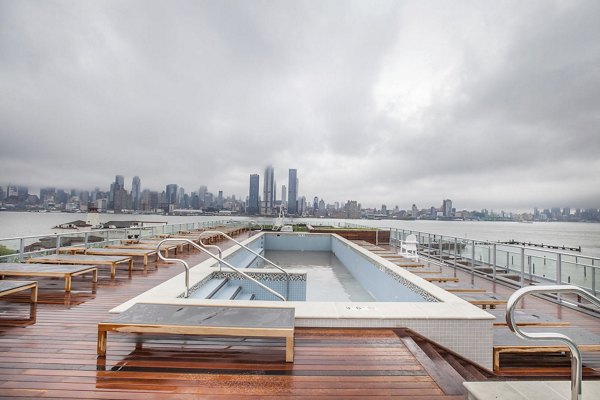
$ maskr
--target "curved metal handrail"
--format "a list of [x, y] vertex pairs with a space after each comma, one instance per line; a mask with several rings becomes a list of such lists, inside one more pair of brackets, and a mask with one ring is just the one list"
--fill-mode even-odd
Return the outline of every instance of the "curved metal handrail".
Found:
[[215, 231], [206, 231], [202, 232], [199, 236], [199, 240], [202, 244], [202, 236], [205, 234], [218, 234], [225, 237], [260, 258], [285, 274], [287, 279], [286, 292], [286, 298], [290, 297], [289, 296], [289, 287], [290, 277], [289, 273], [282, 268], [258, 253], [223, 232], [214, 230]]
[[[164, 239], [157, 244], [157, 254], [160, 259], [167, 262], [178, 262], [184, 265], [185, 271], [185, 290], [184, 297], [188, 299], [189, 293], [189, 271], [190, 269], [188, 264], [184, 260], [171, 258], [167, 258], [163, 256], [160, 250], [161, 245], [165, 242], [170, 241], [174, 241], [174, 239]], [[181, 238], [177, 240], [182, 240]]]
[[255, 283], [259, 286], [283, 301], [288, 301], [282, 295], [253, 278], [248, 275], [221, 258], [213, 254], [201, 246], [188, 239], [174, 238], [167, 238], [158, 243], [157, 248], [157, 254], [161, 260], [179, 262], [183, 263], [186, 268], [185, 285], [186, 283], [185, 298], [189, 297], [189, 267], [185, 261], [178, 259], [170, 259], [164, 258], [160, 252], [160, 247], [163, 243], [173, 241], [184, 241], [188, 243], [217, 261], [224, 264], [236, 272]]
[[546, 333], [523, 332], [518, 326], [515, 320], [514, 312], [517, 304], [520, 299], [529, 294], [569, 293], [576, 293], [600, 308], [600, 299], [594, 296], [588, 292], [574, 285], [548, 285], [546, 286], [533, 286], [521, 288], [511, 295], [507, 303], [506, 315], [506, 319], [509, 329], [522, 339], [536, 341], [559, 341], [563, 343], [570, 349], [571, 357], [571, 396], [572, 400], [581, 400], [581, 395], [582, 367], [581, 354], [575, 342], [567, 336], [563, 334], [550, 332]]

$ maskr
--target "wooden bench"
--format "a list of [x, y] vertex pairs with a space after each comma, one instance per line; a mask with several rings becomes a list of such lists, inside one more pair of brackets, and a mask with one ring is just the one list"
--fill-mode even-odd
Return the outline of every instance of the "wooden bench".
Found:
[[252, 337], [281, 337], [286, 339], [286, 362], [293, 362], [294, 336], [294, 322], [295, 312], [294, 308], [231, 307], [183, 305], [149, 304], [138, 303], [126, 311], [105, 322], [98, 323], [97, 355], [106, 356], [107, 338], [107, 332], [147, 333], [160, 334], [183, 334]]
[[131, 257], [115, 256], [102, 256], [80, 255], [52, 254], [44, 256], [32, 258], [26, 260], [27, 263], [60, 264], [66, 264], [97, 265], [95, 266], [104, 265], [109, 265], [111, 268], [111, 278], [114, 278], [116, 274], [116, 265], [120, 263], [129, 263], [129, 272], [132, 273], [133, 267], [133, 261]]
[[[569, 348], [560, 342], [554, 341], [543, 342], [520, 339], [506, 327], [494, 327], [493, 332], [493, 371], [500, 369], [500, 353], [539, 353], [568, 352]], [[525, 332], [544, 332], [561, 333], [567, 336], [575, 342], [580, 351], [600, 351], [600, 336], [587, 331], [580, 327], [532, 327], [524, 329]]]
[[31, 290], [31, 296], [30, 298], [32, 303], [36, 303], [38, 294], [38, 287], [37, 282], [25, 281], [0, 280], [0, 297], [6, 295], [18, 292], [27, 290]]
[[[514, 314], [516, 322], [518, 326], [544, 326], [548, 327], [559, 326], [567, 326], [572, 325], [567, 321], [563, 321], [559, 319], [536, 312], [523, 310], [515, 310]], [[494, 326], [507, 326], [506, 317], [506, 310], [502, 309], [485, 310], [495, 316]]]
[[458, 282], [460, 278], [450, 276], [442, 275], [423, 275], [422, 278], [430, 282]]
[[481, 288], [476, 287], [472, 285], [466, 285], [458, 283], [453, 282], [449, 283], [441, 283], [437, 285], [439, 287], [449, 292], [454, 293], [482, 293], [487, 291]]
[[[104, 248], [111, 249], [129, 249], [148, 250], [152, 250], [156, 251], [158, 245], [144, 244], [130, 244], [126, 245], [109, 245]], [[175, 254], [177, 254], [177, 245], [170, 244], [165, 242], [161, 247], [161, 251], [164, 253], [164, 257], [169, 257], [169, 251], [174, 250]]]
[[0, 263], [0, 276], [19, 276], [34, 277], [38, 276], [45, 277], [53, 277], [64, 278], [65, 282], [65, 291], [67, 292], [71, 291], [72, 277], [89, 273], [92, 273], [93, 282], [97, 282], [97, 268], [86, 265], [58, 265], [23, 263]]
[[77, 254], [109, 256], [143, 257], [143, 266], [146, 267], [148, 263], [148, 257], [156, 254], [156, 262], [159, 259], [157, 254], [156, 247], [148, 249], [144, 249], [128, 247], [114, 248], [107, 247], [99, 248], [89, 247], [91, 248], [79, 247], [62, 247], [57, 250], [58, 253]]
[[505, 305], [509, 299], [507, 297], [493, 293], [488, 292], [480, 293], [462, 293], [458, 292], [453, 294], [465, 300], [474, 305], [480, 306], [484, 309], [489, 306], [492, 309], [499, 305]]

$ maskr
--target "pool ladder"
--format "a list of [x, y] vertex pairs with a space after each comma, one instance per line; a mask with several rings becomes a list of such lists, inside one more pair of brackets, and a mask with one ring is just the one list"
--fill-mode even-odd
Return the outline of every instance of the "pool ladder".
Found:
[[[189, 265], [182, 259], [167, 258], [162, 255], [160, 248], [163, 243], [174, 242], [180, 243], [184, 242], [190, 245], [214, 259], [218, 261], [220, 267], [223, 264], [259, 286], [283, 301], [287, 301], [286, 297], [275, 291], [232, 265], [221, 257], [221, 252], [218, 246], [205, 245], [201, 242], [202, 246], [197, 244], [191, 240], [182, 238], [167, 238], [159, 242], [157, 246], [157, 254], [160, 259], [166, 262], [177, 262], [182, 264], [185, 269], [185, 288], [184, 297], [189, 298]], [[204, 246], [216, 247], [219, 251], [219, 256], [216, 255], [207, 250]], [[280, 267], [275, 265], [279, 269], [285, 273], [287, 277], [287, 288], [289, 294], [289, 274]], [[264, 259], [264, 258], [240, 243], [232, 239], [235, 242], [246, 248], [255, 254]], [[205, 231], [214, 233], [220, 231]], [[221, 232], [219, 232], [225, 236], [229, 237]], [[274, 264], [268, 260], [269, 263]]]
[[541, 341], [559, 341], [565, 344], [569, 348], [571, 356], [571, 400], [581, 400], [582, 394], [582, 357], [576, 343], [570, 338], [564, 334], [547, 332], [547, 333], [524, 332], [520, 329], [515, 320], [514, 312], [519, 300], [529, 294], [574, 293], [586, 299], [596, 306], [600, 307], [600, 299], [594, 296], [588, 292], [574, 285], [548, 285], [544, 286], [533, 286], [521, 288], [511, 295], [507, 303], [506, 314], [506, 320], [509, 328], [515, 335], [524, 340]]

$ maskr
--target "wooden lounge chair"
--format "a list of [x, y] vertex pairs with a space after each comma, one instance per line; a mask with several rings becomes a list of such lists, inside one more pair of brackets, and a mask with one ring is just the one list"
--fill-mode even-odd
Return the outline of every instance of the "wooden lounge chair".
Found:
[[44, 256], [32, 258], [26, 260], [27, 263], [60, 264], [93, 265], [97, 266], [104, 265], [109, 265], [111, 268], [111, 278], [114, 278], [116, 274], [116, 265], [122, 263], [129, 263], [129, 273], [131, 274], [133, 270], [133, 261], [131, 257], [121, 256], [102, 256], [80, 255], [52, 254]]
[[230, 307], [183, 305], [151, 304], [138, 303], [126, 311], [105, 322], [98, 323], [98, 341], [97, 352], [99, 356], [106, 356], [107, 332], [147, 333], [158, 334], [185, 334], [223, 336], [262, 337], [282, 337], [286, 339], [286, 362], [293, 362], [294, 340], [294, 320], [295, 310], [291, 308], [249, 307]]
[[[545, 327], [562, 326], [571, 326], [570, 322], [561, 320], [556, 318], [532, 311], [522, 310], [514, 310], [515, 318], [518, 326], [536, 326], [540, 327], [545, 326]], [[485, 310], [495, 316], [494, 326], [507, 326], [506, 317], [506, 310], [502, 309]]]
[[37, 282], [33, 281], [22, 281], [4, 280], [0, 280], [0, 297], [14, 293], [27, 290], [31, 290], [31, 295], [30, 299], [32, 303], [36, 303], [38, 295], [38, 287]]
[[64, 278], [65, 282], [65, 291], [67, 292], [71, 291], [72, 279], [75, 276], [91, 273], [93, 282], [97, 282], [97, 268], [87, 265], [54, 265], [48, 264], [16, 263], [0, 263], [0, 275], [30, 277], [51, 277]]
[[[500, 353], [539, 353], [568, 352], [569, 350], [567, 346], [560, 342], [552, 341], [545, 342], [524, 340], [519, 338], [506, 327], [495, 327], [493, 330], [493, 370], [496, 371], [500, 369]], [[560, 333], [564, 334], [573, 340], [581, 351], [600, 351], [600, 336], [585, 330], [580, 327], [536, 327], [526, 328], [525, 332], [545, 332]]]
[[442, 275], [435, 275], [431, 274], [433, 275], [423, 275], [422, 278], [430, 282], [458, 282], [460, 278], [450, 276]]
[[466, 285], [458, 283], [452, 282], [447, 283], [441, 283], [437, 285], [439, 287], [449, 292], [454, 293], [482, 293], [487, 291], [481, 288], [476, 287], [471, 285]]
[[474, 305], [480, 306], [484, 309], [489, 306], [492, 309], [499, 305], [505, 305], [509, 299], [505, 296], [499, 295], [495, 293], [488, 292], [480, 293], [458, 293], [453, 293], [457, 296], [465, 300]]
[[[111, 249], [129, 249], [148, 250], [152, 250], [156, 251], [157, 245], [145, 244], [131, 244], [127, 245], [109, 245], [104, 248]], [[177, 254], [177, 247], [179, 246], [172, 244], [166, 243], [161, 246], [161, 251], [163, 251], [165, 257], [169, 258], [169, 251], [174, 250], [175, 254]]]

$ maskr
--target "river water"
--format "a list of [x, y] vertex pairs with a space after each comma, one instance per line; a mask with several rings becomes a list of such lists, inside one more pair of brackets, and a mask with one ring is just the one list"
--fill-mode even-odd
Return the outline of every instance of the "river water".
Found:
[[[541, 222], [532, 224], [512, 222], [443, 221], [353, 220], [296, 218], [292, 220], [287, 217], [286, 222], [339, 226], [347, 222], [366, 226], [413, 230], [441, 235], [446, 235], [478, 240], [503, 241], [514, 240], [572, 247], [582, 246], [582, 255], [600, 257], [600, 223]], [[57, 225], [80, 219], [85, 220], [87, 214], [14, 212], [2, 211], [0, 215], [0, 238], [40, 235], [51, 233], [65, 233], [70, 231], [51, 228]], [[133, 220], [169, 223], [170, 224], [225, 220], [248, 221], [253, 218], [242, 217], [205, 216], [174, 216], [146, 215], [100, 214], [100, 222]], [[254, 218], [259, 222], [273, 224], [274, 218]]]

